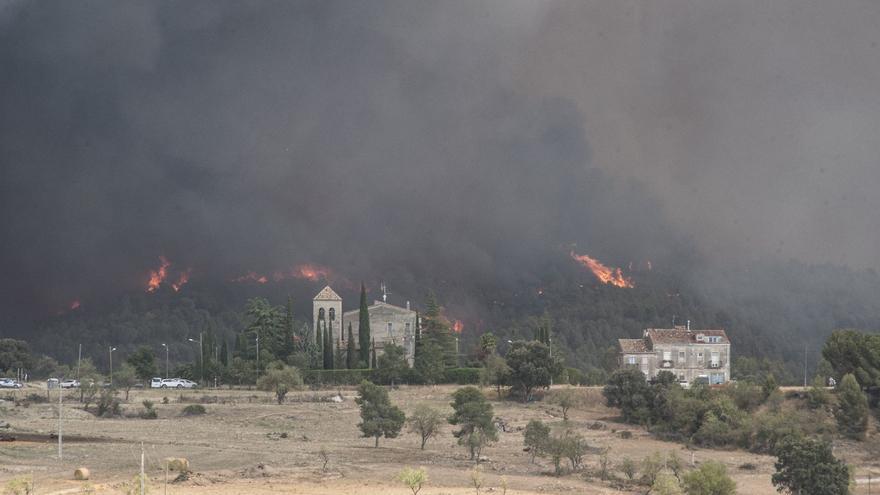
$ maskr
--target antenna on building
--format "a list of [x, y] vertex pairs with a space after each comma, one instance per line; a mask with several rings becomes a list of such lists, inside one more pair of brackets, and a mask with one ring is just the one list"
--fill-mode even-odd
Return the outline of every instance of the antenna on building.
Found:
[[385, 283], [383, 281], [380, 285], [380, 288], [382, 292], [382, 295], [383, 303], [387, 303], [387, 297], [390, 293], [387, 291], [387, 287]]
[[690, 321], [688, 318], [687, 323], [687, 331], [690, 331]]
[[674, 330], [675, 326], [676, 316], [674, 313], [672, 316], [672, 327]]

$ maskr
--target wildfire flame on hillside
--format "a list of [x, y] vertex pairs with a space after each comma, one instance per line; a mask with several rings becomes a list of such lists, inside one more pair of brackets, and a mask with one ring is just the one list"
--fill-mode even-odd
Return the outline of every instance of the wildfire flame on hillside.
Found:
[[264, 284], [268, 282], [268, 278], [253, 271], [248, 271], [247, 273], [241, 276], [231, 279], [232, 282], [239, 282], [237, 283], [246, 282], [254, 282]]
[[156, 270], [150, 270], [149, 279], [146, 290], [149, 292], [155, 292], [166, 278], [167, 276], [167, 271], [171, 264], [164, 256], [160, 256], [160, 267]]
[[455, 320], [453, 324], [452, 329], [455, 333], [459, 334], [462, 333], [463, 329], [463, 324], [461, 320]]
[[[292, 278], [310, 280], [308, 281], [329, 280], [332, 276], [332, 271], [328, 268], [323, 266], [311, 264], [301, 264], [285, 271], [275, 271], [271, 276], [272, 281], [278, 282]], [[231, 279], [232, 282], [254, 282], [264, 284], [268, 282], [270, 277], [253, 271], [249, 271], [241, 276]]]
[[597, 260], [587, 255], [579, 255], [571, 250], [570, 256], [592, 272], [598, 279], [604, 283], [613, 285], [622, 288], [633, 288], [634, 284], [630, 278], [624, 276], [621, 269], [608, 267]]
[[74, 310], [78, 309], [81, 305], [81, 304], [79, 300], [75, 300], [70, 303], [69, 308], [70, 310]]
[[172, 285], [173, 290], [178, 293], [182, 286], [188, 283], [190, 275], [192, 270], [191, 268], [187, 268], [186, 270], [180, 273], [176, 281]]

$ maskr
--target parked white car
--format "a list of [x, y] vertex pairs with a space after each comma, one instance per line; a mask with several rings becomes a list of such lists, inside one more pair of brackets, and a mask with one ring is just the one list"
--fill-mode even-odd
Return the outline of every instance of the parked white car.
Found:
[[198, 386], [197, 383], [190, 380], [179, 378], [171, 378], [169, 379], [163, 379], [161, 383], [160, 388], [194, 388]]
[[153, 377], [150, 382], [150, 388], [161, 388], [163, 379], [159, 377]]
[[8, 378], [0, 378], [0, 388], [12, 388], [19, 389], [23, 387], [23, 384], [14, 379]]
[[75, 388], [79, 388], [81, 383], [77, 380], [73, 379], [66, 379], [60, 382], [60, 387], [63, 389]]

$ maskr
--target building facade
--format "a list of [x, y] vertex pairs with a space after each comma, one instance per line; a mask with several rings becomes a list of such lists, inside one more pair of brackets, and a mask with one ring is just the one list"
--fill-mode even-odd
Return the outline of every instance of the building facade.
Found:
[[621, 367], [633, 367], [642, 371], [648, 379], [652, 379], [661, 371], [668, 371], [674, 374], [680, 383], [689, 385], [699, 381], [711, 384], [722, 384], [730, 381], [730, 342], [724, 329], [693, 330], [685, 326], [676, 326], [670, 329], [646, 329], [641, 339], [619, 339], [620, 352], [619, 357]]
[[[408, 301], [405, 308], [382, 301], [375, 301], [368, 308], [371, 338], [375, 343], [377, 355], [381, 355], [386, 345], [392, 343], [403, 347], [408, 364], [413, 365], [415, 346], [416, 312], [410, 309]], [[359, 308], [342, 313], [343, 299], [328, 285], [318, 293], [313, 300], [313, 332], [317, 332], [320, 324], [322, 329], [332, 322], [336, 344], [345, 349], [347, 344], [349, 323], [352, 328], [355, 345], [359, 343]]]

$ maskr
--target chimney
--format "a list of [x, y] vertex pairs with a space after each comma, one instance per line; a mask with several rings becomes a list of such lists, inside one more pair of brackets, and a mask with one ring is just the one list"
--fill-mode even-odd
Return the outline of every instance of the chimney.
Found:
[[687, 323], [687, 330], [689, 333], [691, 329], [690, 328], [690, 321], [688, 318]]
[[407, 300], [406, 303], [406, 309], [409, 310], [410, 310], [410, 301]]

